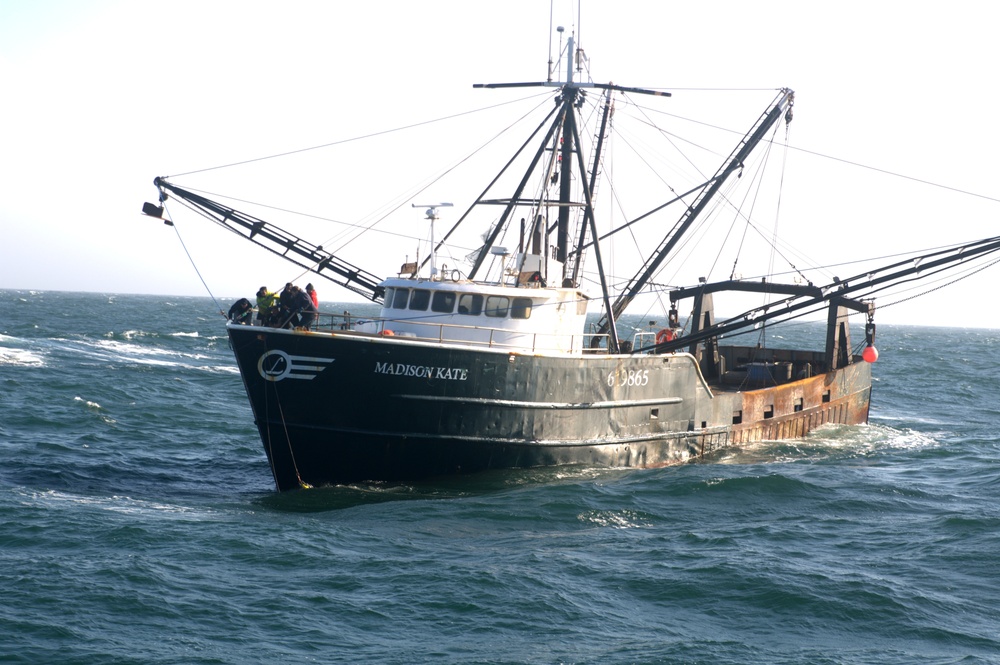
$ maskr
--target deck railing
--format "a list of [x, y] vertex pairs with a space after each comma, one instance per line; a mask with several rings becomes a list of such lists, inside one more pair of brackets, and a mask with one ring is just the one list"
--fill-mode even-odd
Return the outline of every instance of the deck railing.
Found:
[[[340, 313], [320, 312], [308, 328], [316, 332], [344, 333], [348, 332], [402, 337], [447, 344], [455, 343], [494, 348], [536, 352], [550, 351], [572, 354], [607, 354], [607, 335], [597, 335], [580, 333], [566, 334], [519, 330], [507, 328], [422, 321], [411, 319], [387, 319], [376, 317], [361, 317], [352, 315], [348, 312]], [[595, 339], [602, 343], [595, 345]]]

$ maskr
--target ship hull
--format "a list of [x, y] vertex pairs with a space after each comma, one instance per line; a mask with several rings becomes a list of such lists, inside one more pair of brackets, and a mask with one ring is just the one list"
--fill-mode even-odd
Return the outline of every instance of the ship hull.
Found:
[[688, 354], [636, 355], [543, 355], [352, 333], [321, 333], [232, 325], [229, 336], [278, 490], [366, 481], [406, 481], [491, 470], [566, 465], [651, 468], [686, 462], [727, 446], [761, 440], [801, 437], [825, 423], [857, 424], [867, 422], [871, 380], [868, 363], [854, 363], [835, 371], [777, 385], [747, 390], [718, 390], [705, 381], [694, 357]]

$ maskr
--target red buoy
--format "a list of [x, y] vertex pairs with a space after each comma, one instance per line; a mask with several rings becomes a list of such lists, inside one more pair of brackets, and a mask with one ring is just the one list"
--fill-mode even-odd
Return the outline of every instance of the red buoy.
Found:
[[873, 363], [877, 361], [879, 354], [877, 350], [874, 346], [869, 345], [864, 348], [862, 355], [863, 360], [869, 363]]

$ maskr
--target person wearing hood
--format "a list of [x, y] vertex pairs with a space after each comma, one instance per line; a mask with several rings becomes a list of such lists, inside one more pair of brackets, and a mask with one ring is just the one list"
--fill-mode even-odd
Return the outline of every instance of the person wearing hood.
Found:
[[317, 308], [309, 294], [305, 291], [296, 286], [292, 287], [292, 309], [298, 320], [294, 325], [298, 328], [306, 329], [310, 328], [316, 318]]
[[286, 283], [279, 296], [278, 305], [278, 313], [275, 325], [284, 328], [290, 328], [298, 325], [298, 317], [296, 313], [297, 305], [293, 302], [294, 298], [293, 283]]

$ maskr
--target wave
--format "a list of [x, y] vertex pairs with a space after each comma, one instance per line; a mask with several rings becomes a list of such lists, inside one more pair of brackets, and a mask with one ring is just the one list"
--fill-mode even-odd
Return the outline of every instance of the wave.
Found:
[[138, 364], [169, 367], [186, 367], [190, 364], [184, 361], [203, 361], [216, 360], [217, 356], [197, 351], [188, 351], [178, 350], [129, 342], [124, 342], [112, 339], [106, 340], [75, 342], [77, 349], [93, 356], [105, 359], [120, 360], [125, 359]]
[[153, 333], [131, 331], [122, 335], [107, 333], [101, 337], [57, 335], [30, 340], [9, 336], [0, 336], [0, 366], [39, 368], [85, 364], [148, 366], [155, 368], [193, 370], [230, 375], [238, 372], [235, 362], [226, 345], [220, 344], [221, 337], [209, 339], [197, 333], [177, 333], [161, 337]]
[[25, 349], [20, 349], [4, 347], [0, 347], [0, 365], [11, 366], [34, 367], [41, 367], [46, 365], [44, 355]]
[[779, 441], [763, 441], [722, 450], [712, 462], [737, 465], [770, 463], [779, 464], [794, 462], [865, 457], [884, 451], [899, 450], [918, 450], [939, 446], [941, 442], [934, 434], [909, 428], [895, 428], [888, 425], [871, 423], [866, 425], [824, 425], [810, 432], [805, 438]]
[[119, 422], [109, 414], [106, 409], [97, 402], [78, 396], [74, 396], [73, 401], [84, 406], [89, 411], [97, 415], [102, 422], [109, 426], [116, 426]]
[[602, 527], [618, 529], [648, 528], [654, 524], [649, 516], [639, 511], [627, 509], [619, 510], [591, 510], [579, 515], [578, 518], [581, 523]]
[[22, 505], [43, 506], [49, 508], [62, 508], [75, 509], [81, 506], [85, 506], [113, 512], [134, 515], [151, 515], [171, 517], [176, 515], [206, 519], [215, 514], [212, 510], [205, 508], [194, 508], [186, 506], [116, 495], [104, 496], [90, 496], [53, 490], [44, 490], [36, 491], [25, 489], [19, 489]]
[[74, 397], [74, 401], [82, 402], [89, 408], [97, 410], [102, 410], [101, 404], [77, 396]]
[[221, 373], [239, 375], [239, 370], [235, 363], [231, 365], [219, 366], [220, 365], [200, 367], [199, 369], [214, 373]]

